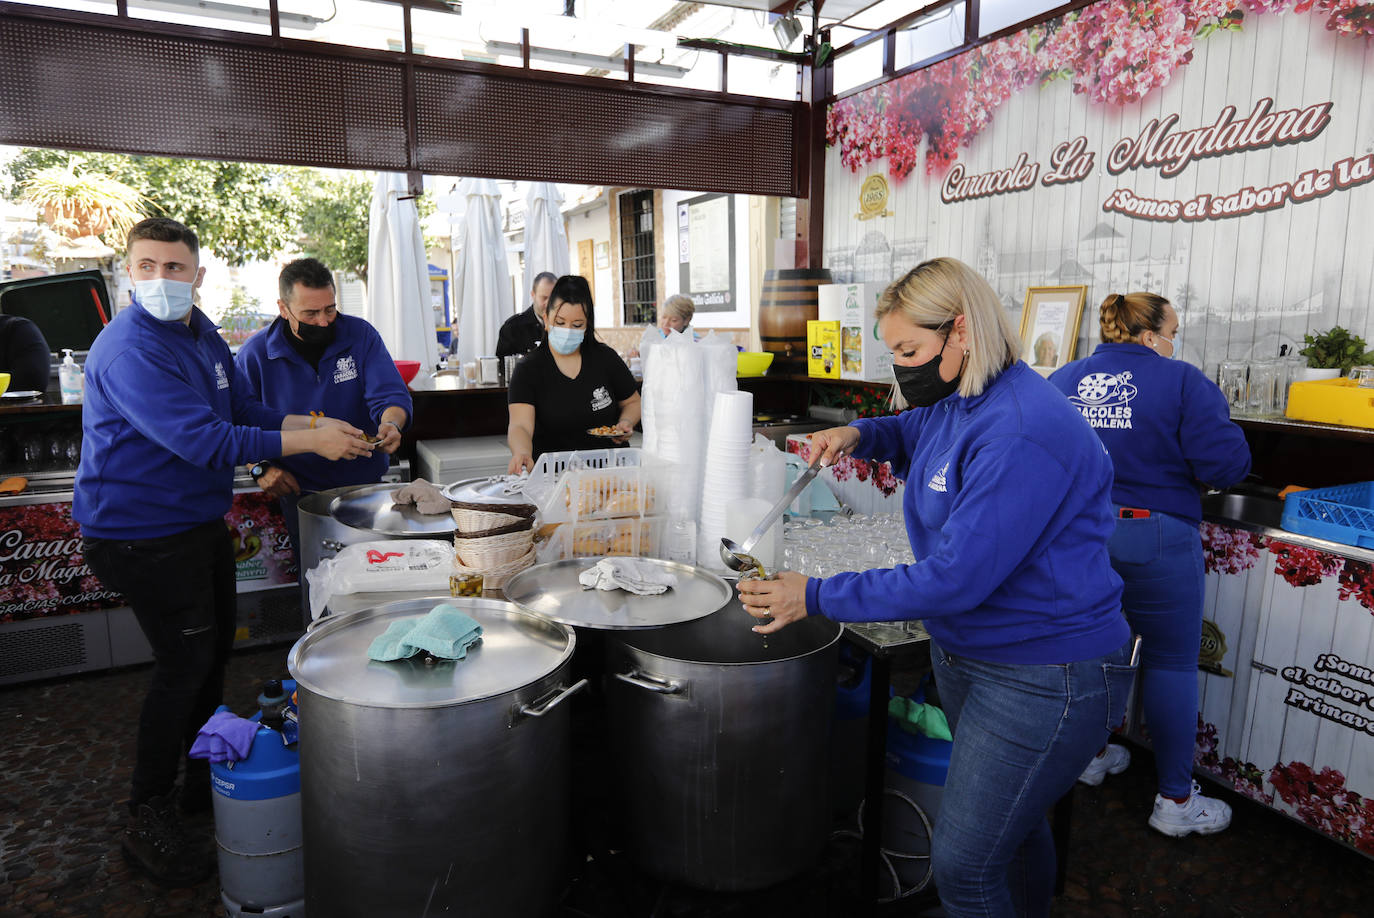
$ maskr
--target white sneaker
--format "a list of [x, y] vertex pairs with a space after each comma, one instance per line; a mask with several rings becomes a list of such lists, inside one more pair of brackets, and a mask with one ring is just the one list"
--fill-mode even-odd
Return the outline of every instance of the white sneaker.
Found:
[[1212, 834], [1226, 829], [1230, 825], [1232, 812], [1230, 806], [1222, 800], [1202, 796], [1199, 784], [1194, 780], [1188, 800], [1183, 805], [1156, 794], [1153, 811], [1148, 821], [1149, 826], [1168, 836], [1181, 837], [1191, 833]]
[[1077, 779], [1081, 783], [1092, 786], [1100, 785], [1107, 774], [1115, 775], [1124, 772], [1130, 763], [1130, 754], [1128, 749], [1123, 746], [1115, 744], [1108, 744], [1102, 753], [1093, 758]]

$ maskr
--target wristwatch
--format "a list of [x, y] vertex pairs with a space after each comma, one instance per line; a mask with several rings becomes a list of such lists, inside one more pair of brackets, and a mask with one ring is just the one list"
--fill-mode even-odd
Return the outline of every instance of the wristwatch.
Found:
[[250, 476], [255, 483], [263, 476], [272, 465], [268, 460], [261, 460], [252, 465], [250, 469]]

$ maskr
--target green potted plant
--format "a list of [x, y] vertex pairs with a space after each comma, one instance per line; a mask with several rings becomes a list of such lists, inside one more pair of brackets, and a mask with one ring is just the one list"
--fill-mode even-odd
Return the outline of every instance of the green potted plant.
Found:
[[1304, 347], [1297, 352], [1307, 359], [1306, 379], [1324, 379], [1335, 378], [1348, 371], [1353, 366], [1374, 363], [1374, 352], [1370, 352], [1364, 339], [1340, 326], [1333, 326], [1329, 331], [1304, 335]]

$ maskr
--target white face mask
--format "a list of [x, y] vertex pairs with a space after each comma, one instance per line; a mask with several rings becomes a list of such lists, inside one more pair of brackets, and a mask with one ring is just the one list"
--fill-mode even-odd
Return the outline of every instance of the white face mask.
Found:
[[135, 282], [134, 286], [138, 303], [153, 317], [162, 321], [179, 321], [185, 318], [192, 308], [192, 293], [194, 285], [189, 282], [177, 281], [163, 278]]

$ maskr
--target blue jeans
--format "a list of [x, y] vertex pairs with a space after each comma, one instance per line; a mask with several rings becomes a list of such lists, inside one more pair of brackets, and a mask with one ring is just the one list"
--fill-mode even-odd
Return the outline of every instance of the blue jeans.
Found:
[[1172, 797], [1186, 797], [1191, 790], [1198, 708], [1198, 663], [1204, 591], [1204, 563], [1198, 526], [1157, 511], [1144, 519], [1119, 520], [1108, 545], [1112, 565], [1124, 582], [1123, 603], [1131, 628], [1142, 636], [1141, 681], [1142, 704], [1156, 759], [1159, 794]]
[[932, 642], [931, 651], [940, 700], [951, 725], [953, 741], [948, 775], [934, 832], [933, 867], [939, 897], [950, 917], [1048, 916], [1057, 862], [1046, 812], [1065, 794], [1123, 717], [1133, 677], [1129, 644], [1099, 659], [1064, 664], [1001, 664], [950, 655]]

